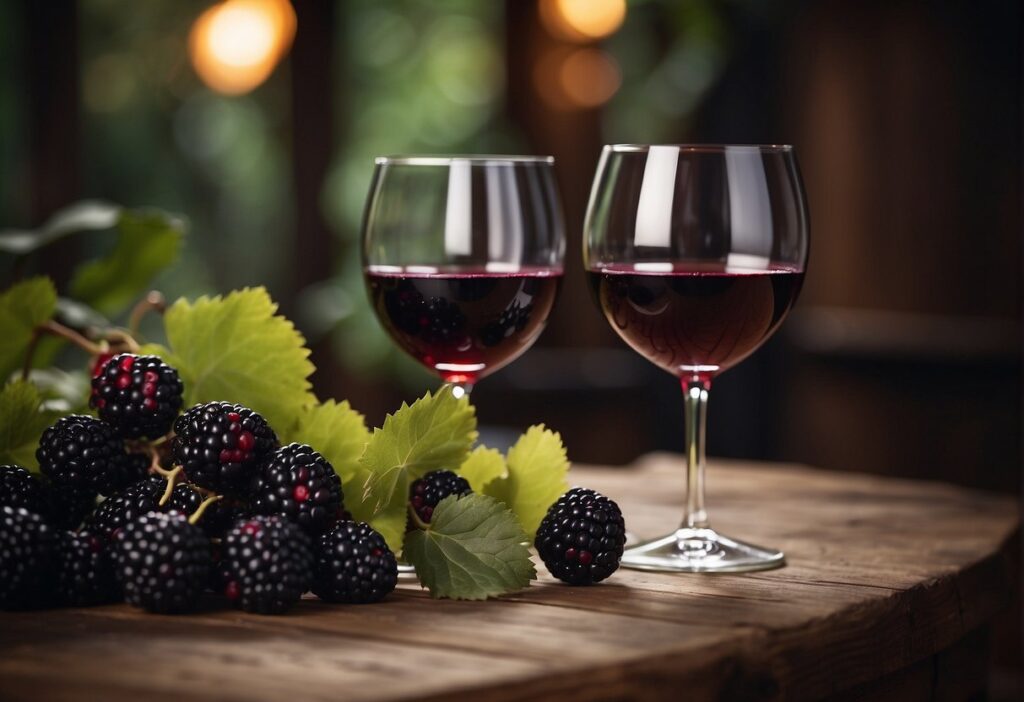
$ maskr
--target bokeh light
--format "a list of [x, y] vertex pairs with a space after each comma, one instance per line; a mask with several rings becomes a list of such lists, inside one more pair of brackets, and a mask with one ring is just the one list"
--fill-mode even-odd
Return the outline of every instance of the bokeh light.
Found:
[[294, 10], [288, 0], [228, 0], [205, 10], [194, 23], [190, 36], [189, 46], [191, 59], [197, 73], [206, 85], [218, 92], [231, 95], [243, 94], [254, 89], [266, 80], [289, 48], [294, 37], [296, 21]]
[[538, 90], [547, 103], [558, 109], [566, 110], [595, 108], [607, 102], [617, 91], [621, 84], [621, 73], [618, 65], [609, 53], [597, 48], [580, 48], [576, 49], [557, 49], [549, 51], [537, 64], [535, 79]]
[[545, 27], [556, 37], [577, 43], [588, 42], [606, 37], [614, 33], [622, 24], [626, 16], [627, 8], [625, 0], [543, 0], [540, 4], [540, 16]]

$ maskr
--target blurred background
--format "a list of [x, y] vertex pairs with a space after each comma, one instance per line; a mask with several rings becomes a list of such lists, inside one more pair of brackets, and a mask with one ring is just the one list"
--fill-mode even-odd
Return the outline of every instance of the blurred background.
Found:
[[[82, 198], [100, 198], [130, 206], [150, 205], [186, 215], [191, 227], [181, 261], [156, 283], [170, 298], [265, 284], [314, 347], [317, 394], [348, 399], [372, 421], [437, 383], [384, 337], [366, 301], [356, 243], [374, 155], [389, 153], [534, 153], [555, 155], [568, 224], [567, 279], [549, 327], [534, 350], [481, 385], [473, 397], [492, 441], [540, 420], [562, 432], [576, 462], [625, 463], [650, 450], [681, 450], [682, 405], [676, 383], [618, 342], [589, 297], [580, 262], [582, 217], [602, 143], [793, 143], [801, 160], [812, 220], [811, 260], [802, 298], [783, 330], [760, 353], [719, 379], [711, 396], [709, 449], [716, 456], [800, 461], [822, 467], [944, 480], [987, 489], [1019, 491], [1021, 478], [1021, 5], [1013, 1], [805, 0], [345, 0], [147, 0], [24, 0], [0, 3], [0, 227], [37, 227], [58, 209]], [[46, 271], [65, 282], [80, 244], [68, 239], [45, 260]]]

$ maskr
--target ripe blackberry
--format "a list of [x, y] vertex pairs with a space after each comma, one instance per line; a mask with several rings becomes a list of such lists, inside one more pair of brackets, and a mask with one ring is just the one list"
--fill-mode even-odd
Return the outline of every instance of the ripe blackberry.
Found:
[[0, 505], [8, 505], [14, 507], [22, 507], [31, 512], [42, 515], [48, 514], [50, 506], [46, 486], [36, 477], [23, 467], [15, 465], [0, 465]]
[[45, 431], [40, 441], [36, 454], [42, 473], [59, 486], [89, 488], [106, 495], [112, 494], [120, 486], [125, 484], [132, 470], [122, 440], [111, 426], [100, 420], [86, 415], [72, 415], [60, 419]]
[[472, 492], [470, 485], [466, 479], [449, 470], [436, 470], [411, 483], [409, 495], [409, 502], [421, 521], [425, 523], [430, 523], [434, 509], [441, 500], [452, 495], [462, 495]]
[[253, 512], [260, 515], [279, 515], [300, 526], [312, 536], [322, 533], [337, 519], [342, 508], [343, 495], [341, 482], [332, 465], [320, 454], [307, 445], [293, 443], [276, 450], [261, 468], [254, 484], [252, 500]]
[[535, 542], [538, 553], [550, 572], [558, 579], [571, 584], [592, 584], [609, 577], [619, 566], [625, 544], [625, 527], [621, 511], [615, 502], [592, 490], [581, 488], [574, 488], [562, 496], [549, 510], [539, 526]]
[[132, 354], [120, 354], [108, 360], [93, 379], [90, 406], [97, 409], [101, 419], [115, 427], [122, 436], [129, 438], [158, 438], [168, 433], [182, 406], [183, 385], [176, 370], [155, 356], [140, 356]]
[[57, 602], [69, 606], [89, 606], [114, 602], [120, 599], [120, 590], [114, 576], [113, 562], [107, 547], [98, 537], [86, 531], [78, 532], [64, 531], [57, 539], [54, 591]]
[[79, 487], [75, 485], [57, 484], [50, 481], [47, 485], [49, 501], [49, 510], [45, 513], [52, 526], [59, 529], [75, 529], [82, 523], [83, 519], [95, 509], [98, 494], [95, 489]]
[[123, 528], [114, 544], [115, 572], [123, 590], [126, 602], [156, 613], [184, 613], [194, 610], [207, 581], [210, 565], [210, 553], [208, 541], [199, 528], [188, 523], [185, 517], [177, 513], [151, 512], [140, 517]]
[[166, 481], [160, 477], [152, 476], [103, 501], [85, 521], [86, 528], [103, 540], [110, 541], [127, 525], [147, 513], [158, 509], [158, 504], [166, 488]]
[[321, 536], [317, 545], [312, 590], [321, 599], [332, 602], [353, 603], [370, 603], [379, 601], [394, 589], [397, 583], [397, 561], [382, 535], [365, 523], [350, 521], [338, 522], [330, 531]]
[[191, 482], [220, 494], [241, 495], [249, 491], [259, 466], [277, 446], [277, 437], [261, 415], [245, 407], [224, 402], [212, 402], [194, 406], [177, 419], [174, 425], [175, 437], [172, 443], [172, 453], [174, 464], [183, 466], [185, 474]]
[[308, 536], [297, 525], [277, 516], [256, 516], [239, 522], [226, 535], [221, 545], [220, 578], [224, 593], [235, 605], [245, 611], [266, 614], [282, 614], [294, 604], [309, 587], [312, 576], [313, 564], [312, 546]]
[[19, 609], [37, 606], [45, 602], [52, 577], [54, 542], [54, 532], [41, 516], [22, 507], [3, 505], [0, 509], [0, 609]]

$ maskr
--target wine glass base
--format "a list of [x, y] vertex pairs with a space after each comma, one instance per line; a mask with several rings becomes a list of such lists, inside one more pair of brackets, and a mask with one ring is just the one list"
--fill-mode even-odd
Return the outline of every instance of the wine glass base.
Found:
[[642, 570], [668, 572], [748, 572], [777, 568], [785, 565], [785, 556], [781, 551], [773, 550], [734, 540], [708, 528], [680, 528], [671, 534], [639, 544], [625, 550], [621, 563], [623, 567]]

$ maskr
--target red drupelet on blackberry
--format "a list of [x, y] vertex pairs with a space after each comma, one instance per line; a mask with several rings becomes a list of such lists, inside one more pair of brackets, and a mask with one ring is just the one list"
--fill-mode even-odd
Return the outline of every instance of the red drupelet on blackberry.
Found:
[[464, 495], [472, 492], [470, 485], [466, 479], [451, 471], [445, 470], [437, 470], [427, 474], [410, 485], [409, 496], [409, 502], [419, 519], [423, 522], [429, 524], [431, 520], [434, 509], [441, 500], [452, 495]]
[[538, 553], [552, 575], [569, 584], [593, 584], [605, 579], [618, 568], [624, 550], [625, 528], [621, 511], [615, 502], [592, 490], [574, 487], [550, 507], [537, 532], [535, 542]]
[[176, 370], [155, 356], [140, 356], [132, 354], [120, 354], [108, 360], [93, 379], [90, 406], [97, 409], [101, 419], [115, 427], [123, 437], [156, 439], [168, 433], [182, 406], [183, 385]]
[[59, 604], [76, 607], [97, 605], [118, 601], [121, 596], [114, 574], [113, 562], [106, 544], [96, 536], [86, 531], [78, 532], [66, 531], [59, 535], [57, 542], [54, 590], [55, 598]]
[[159, 509], [159, 502], [166, 488], [166, 482], [163, 478], [152, 476], [103, 501], [85, 521], [86, 528], [104, 541], [112, 541], [120, 530], [146, 513]]
[[125, 526], [114, 544], [115, 572], [128, 603], [161, 614], [186, 613], [194, 610], [207, 582], [210, 566], [210, 550], [208, 541], [199, 528], [191, 524], [179, 513], [150, 512]]
[[337, 520], [342, 509], [343, 495], [341, 482], [332, 465], [320, 454], [307, 445], [293, 443], [276, 450], [261, 468], [257, 476], [252, 495], [253, 513], [263, 515], [279, 515], [300, 526], [312, 537], [325, 531]]
[[294, 605], [309, 588], [313, 569], [313, 553], [309, 537], [297, 525], [277, 516], [255, 516], [238, 522], [226, 535], [221, 545], [221, 558], [218, 568], [219, 580], [223, 592], [234, 605], [245, 611], [266, 614], [281, 614]]
[[41, 470], [58, 487], [90, 489], [105, 495], [111, 494], [126, 483], [134, 468], [127, 456], [122, 439], [111, 426], [100, 420], [86, 415], [70, 415], [59, 420], [45, 431], [40, 441], [36, 454]]
[[250, 491], [260, 465], [277, 446], [277, 437], [261, 415], [245, 407], [224, 402], [211, 402], [192, 407], [177, 419], [174, 425], [175, 437], [172, 443], [172, 455], [174, 463], [183, 467], [189, 481], [218, 494], [237, 496], [246, 494]]
[[325, 601], [346, 603], [372, 603], [380, 600], [393, 591], [397, 583], [397, 561], [382, 535], [365, 523], [350, 521], [338, 522], [330, 531], [321, 536], [316, 548], [313, 585], [312, 592]]
[[0, 610], [32, 608], [44, 604], [49, 593], [49, 586], [52, 579], [54, 547], [54, 532], [41, 516], [24, 508], [1, 505], [0, 510]]

